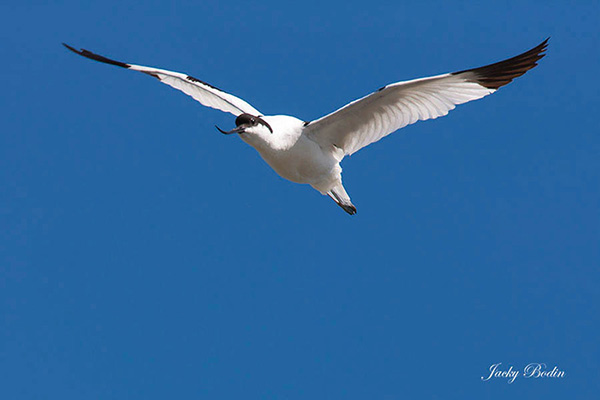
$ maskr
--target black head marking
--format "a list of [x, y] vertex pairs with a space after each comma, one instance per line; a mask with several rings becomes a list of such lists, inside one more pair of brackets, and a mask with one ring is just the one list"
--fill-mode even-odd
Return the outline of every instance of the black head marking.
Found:
[[256, 125], [261, 124], [267, 127], [272, 134], [273, 131], [269, 124], [265, 121], [259, 116], [254, 116], [247, 113], [243, 113], [236, 118], [235, 123], [237, 127], [244, 125], [251, 127]]
[[256, 119], [258, 118], [250, 114], [244, 113], [238, 116], [235, 121], [236, 126], [239, 126], [245, 124], [245, 125], [249, 125], [251, 126], [256, 125]]

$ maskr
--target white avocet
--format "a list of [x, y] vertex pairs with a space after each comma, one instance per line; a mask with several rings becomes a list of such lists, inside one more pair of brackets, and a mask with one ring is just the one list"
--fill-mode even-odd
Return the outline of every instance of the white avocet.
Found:
[[547, 47], [547, 39], [536, 47], [515, 57], [486, 66], [424, 78], [389, 84], [366, 96], [354, 101], [331, 113], [313, 121], [306, 121], [287, 115], [265, 115], [245, 101], [187, 74], [115, 61], [83, 49], [79, 50], [64, 44], [69, 50], [90, 59], [144, 73], [154, 77], [162, 82], [183, 92], [206, 106], [228, 112], [236, 116], [236, 127], [228, 131], [216, 128], [224, 134], [237, 134], [247, 143], [256, 149], [262, 157], [280, 176], [294, 182], [307, 184], [332, 199], [349, 214], [356, 214], [356, 209], [342, 184], [340, 161], [347, 156], [403, 127], [421, 120], [433, 119], [445, 115], [457, 105], [487, 96], [537, 65]]

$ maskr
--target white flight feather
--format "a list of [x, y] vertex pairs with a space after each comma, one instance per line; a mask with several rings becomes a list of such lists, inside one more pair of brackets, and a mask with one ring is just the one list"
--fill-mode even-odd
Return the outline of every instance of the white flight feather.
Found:
[[469, 79], [473, 79], [471, 71], [458, 74], [446, 74], [390, 84], [380, 90], [357, 100], [321, 118], [311, 122], [305, 129], [305, 134], [323, 146], [331, 148], [333, 146], [343, 149], [345, 155], [349, 155], [403, 127], [421, 120], [434, 119], [445, 115], [457, 105], [484, 97], [495, 91]]
[[182, 73], [144, 66], [129, 64], [129, 69], [146, 73], [156, 77], [162, 82], [187, 94], [205, 106], [227, 112], [237, 116], [243, 113], [247, 113], [258, 116], [262, 114], [247, 102], [237, 97], [222, 91], [187, 75]]

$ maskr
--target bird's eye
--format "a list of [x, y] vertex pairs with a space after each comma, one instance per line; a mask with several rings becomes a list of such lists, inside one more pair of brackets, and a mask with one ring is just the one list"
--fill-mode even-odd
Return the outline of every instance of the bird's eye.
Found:
[[252, 118], [251, 121], [252, 124], [255, 124], [256, 123], [256, 119]]

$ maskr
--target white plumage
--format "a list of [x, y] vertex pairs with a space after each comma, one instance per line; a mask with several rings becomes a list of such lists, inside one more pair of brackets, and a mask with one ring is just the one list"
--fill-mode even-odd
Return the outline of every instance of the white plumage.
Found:
[[447, 74], [391, 84], [380, 90], [353, 102], [338, 110], [309, 124], [307, 134], [316, 139], [325, 138], [344, 150], [346, 155], [351, 155], [362, 148], [403, 127], [421, 120], [434, 119], [445, 115], [457, 105], [483, 97], [496, 91], [469, 80], [470, 73], [459, 75]]
[[217, 128], [225, 134], [238, 133], [242, 139], [256, 149], [262, 157], [279, 175], [293, 182], [310, 184], [313, 188], [330, 197], [349, 214], [355, 214], [356, 210], [342, 184], [340, 160], [349, 155], [403, 127], [421, 120], [434, 119], [445, 115], [457, 105], [487, 96], [535, 66], [546, 50], [548, 38], [541, 44], [526, 52], [510, 59], [482, 67], [458, 72], [390, 84], [331, 113], [314, 121], [306, 122], [291, 116], [265, 116], [245, 101], [186, 74], [115, 61], [85, 50], [77, 50], [65, 44], [68, 49], [87, 58], [151, 75], [162, 82], [187, 94], [206, 106], [236, 115], [236, 128], [227, 132]]

